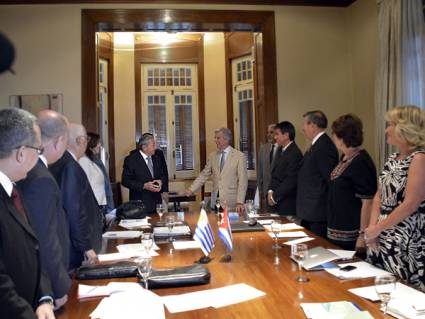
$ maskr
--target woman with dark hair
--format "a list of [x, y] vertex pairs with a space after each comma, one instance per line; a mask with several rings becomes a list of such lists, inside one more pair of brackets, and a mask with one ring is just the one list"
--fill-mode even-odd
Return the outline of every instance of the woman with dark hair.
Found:
[[376, 169], [374, 164], [370, 156], [366, 150], [362, 149], [363, 137], [362, 122], [356, 115], [348, 114], [340, 117], [333, 122], [332, 127], [332, 133], [335, 144], [339, 151], [342, 152], [341, 160], [331, 173], [330, 180], [330, 185], [328, 194], [327, 219], [327, 235], [329, 240], [344, 249], [361, 251], [365, 254], [365, 244], [362, 236], [358, 236], [368, 226], [373, 198], [377, 190]]
[[79, 159], [79, 163], [85, 172], [87, 176], [99, 206], [104, 214], [109, 212], [114, 209], [113, 197], [109, 177], [105, 167], [100, 158], [101, 148], [100, 137], [97, 133], [87, 132], [88, 140], [87, 148], [84, 156]]

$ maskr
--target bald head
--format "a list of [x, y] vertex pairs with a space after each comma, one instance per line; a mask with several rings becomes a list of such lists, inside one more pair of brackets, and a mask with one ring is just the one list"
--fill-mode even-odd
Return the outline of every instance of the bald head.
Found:
[[75, 123], [70, 123], [69, 126], [69, 133], [68, 150], [70, 150], [77, 158], [78, 159], [83, 156], [86, 150], [87, 146], [88, 139], [87, 135], [86, 130], [83, 125]]
[[68, 135], [68, 127], [69, 123], [65, 116], [55, 111], [51, 110], [43, 110], [38, 113], [38, 123], [40, 127], [41, 131], [41, 135], [43, 144], [50, 141], [50, 140], [55, 139], [61, 136]]

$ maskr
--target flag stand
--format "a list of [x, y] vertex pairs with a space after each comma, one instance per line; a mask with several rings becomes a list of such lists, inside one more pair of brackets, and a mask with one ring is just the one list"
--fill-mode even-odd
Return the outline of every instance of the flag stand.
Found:
[[227, 255], [222, 256], [220, 260], [221, 263], [230, 263], [232, 259], [232, 256], [229, 254], [225, 254]]
[[204, 256], [202, 257], [201, 257], [195, 262], [201, 264], [206, 264], [210, 262], [213, 259], [208, 256]]

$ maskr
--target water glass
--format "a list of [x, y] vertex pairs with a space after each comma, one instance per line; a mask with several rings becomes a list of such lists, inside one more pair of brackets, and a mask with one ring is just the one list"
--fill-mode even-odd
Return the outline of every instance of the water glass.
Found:
[[292, 246], [292, 254], [293, 258], [297, 261], [298, 265], [298, 270], [299, 274], [297, 278], [296, 279], [297, 282], [308, 282], [309, 280], [308, 278], [302, 275], [302, 265], [303, 263], [306, 259], [308, 255], [308, 246], [305, 244], [296, 244]]
[[273, 221], [270, 227], [271, 227], [271, 231], [273, 232], [274, 236], [274, 243], [272, 247], [274, 249], [281, 249], [280, 245], [278, 243], [278, 236], [281, 231], [282, 225], [281, 227], [281, 223], [277, 221]]
[[169, 240], [171, 243], [174, 239], [173, 238], [172, 231], [175, 224], [175, 216], [173, 215], [168, 215], [166, 219], [166, 226], [168, 227], [169, 235]]
[[141, 236], [141, 241], [142, 245], [144, 248], [147, 254], [149, 255], [149, 253], [152, 248], [154, 242], [154, 238], [152, 233], [143, 233]]
[[141, 257], [136, 259], [137, 269], [139, 274], [142, 278], [145, 283], [145, 288], [148, 289], [148, 279], [151, 273], [152, 269], [152, 258], [150, 257]]
[[166, 210], [164, 204], [157, 204], [156, 207], [156, 211], [160, 218], [160, 222], [162, 222], [162, 217]]
[[395, 276], [391, 275], [383, 275], [375, 277], [375, 289], [381, 301], [381, 311], [383, 311], [385, 316], [387, 312], [387, 307], [389, 302], [391, 298], [391, 293], [395, 290], [396, 286], [396, 280]]

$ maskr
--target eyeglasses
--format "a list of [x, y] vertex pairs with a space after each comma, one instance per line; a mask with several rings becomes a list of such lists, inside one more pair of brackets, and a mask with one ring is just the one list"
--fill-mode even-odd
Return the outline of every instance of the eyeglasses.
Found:
[[86, 135], [81, 135], [77, 137], [77, 139], [82, 138], [86, 140], [88, 143], [90, 141], [90, 137]]
[[44, 152], [44, 147], [42, 146], [37, 147], [28, 145], [24, 145], [24, 147], [25, 147], [36, 150], [38, 155], [42, 155]]

